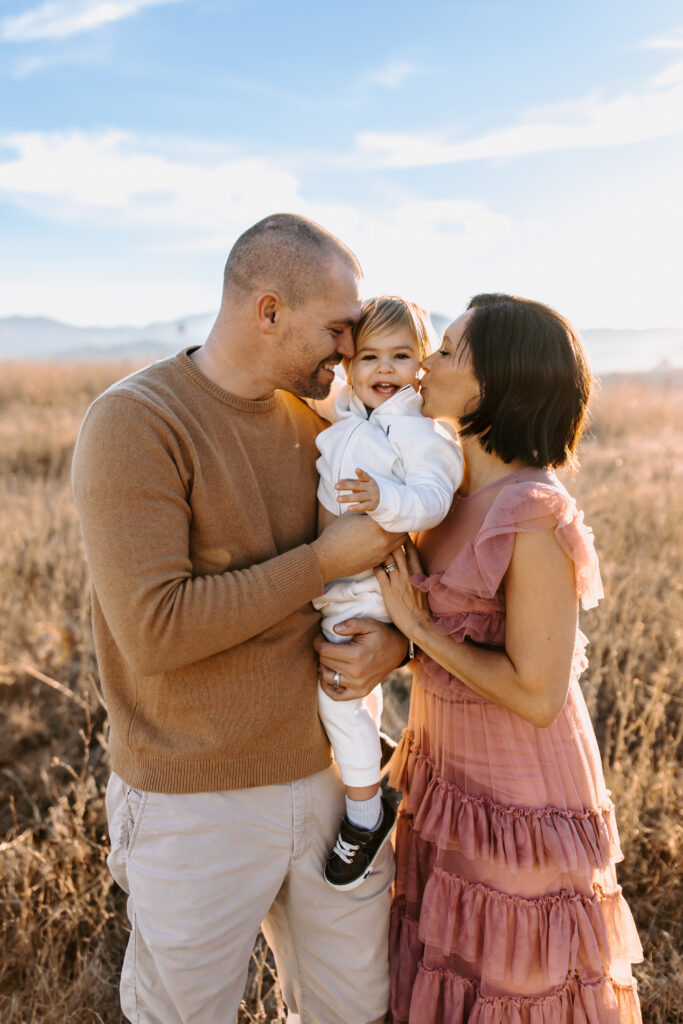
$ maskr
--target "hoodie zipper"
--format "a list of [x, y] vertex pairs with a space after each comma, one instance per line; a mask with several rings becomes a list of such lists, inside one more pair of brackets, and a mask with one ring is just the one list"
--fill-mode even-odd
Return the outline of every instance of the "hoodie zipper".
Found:
[[[341, 470], [341, 466], [352, 437], [359, 428], [367, 421], [361, 420], [353, 427], [351, 432], [347, 435], [346, 440], [337, 460], [335, 473], [333, 478], [335, 484], [340, 478]], [[337, 498], [337, 504], [340, 509], [340, 514], [348, 510], [341, 505]]]
[[[386, 403], [382, 403], [377, 409], [374, 409], [367, 415], [366, 419], [360, 419], [347, 436], [343, 447], [338, 457], [334, 477], [334, 482], [339, 480], [341, 472], [341, 466], [352, 437], [359, 428], [365, 423], [371, 421], [375, 413], [382, 409]], [[337, 504], [340, 509], [340, 514], [347, 510], [337, 500]], [[407, 385], [394, 394], [399, 394], [406, 390], [411, 386]]]

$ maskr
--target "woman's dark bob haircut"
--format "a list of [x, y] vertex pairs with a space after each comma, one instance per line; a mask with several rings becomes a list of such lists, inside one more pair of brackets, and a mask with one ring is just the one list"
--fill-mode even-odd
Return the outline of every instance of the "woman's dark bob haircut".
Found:
[[469, 353], [481, 396], [477, 407], [460, 420], [460, 432], [466, 436], [476, 436], [486, 451], [497, 454], [506, 464], [517, 458], [536, 467], [576, 466], [574, 454], [587, 418], [587, 405], [592, 383], [592, 377], [580, 339], [571, 324], [553, 309], [540, 303], [504, 294], [477, 294], [467, 305], [472, 314], [462, 339], [463, 354]]

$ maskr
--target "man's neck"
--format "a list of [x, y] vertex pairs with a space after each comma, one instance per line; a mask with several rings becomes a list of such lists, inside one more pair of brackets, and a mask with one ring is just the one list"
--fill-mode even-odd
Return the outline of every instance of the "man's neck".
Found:
[[241, 365], [241, 360], [222, 354], [220, 359], [214, 351], [210, 337], [204, 345], [190, 353], [189, 358], [204, 375], [224, 390], [235, 396], [256, 401], [272, 398], [273, 388], [268, 381], [255, 374], [253, 366], [247, 367]]

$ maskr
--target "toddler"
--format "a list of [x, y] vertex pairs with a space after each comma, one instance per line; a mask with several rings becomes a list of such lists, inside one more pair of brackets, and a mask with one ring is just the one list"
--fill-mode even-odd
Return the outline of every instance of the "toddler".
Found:
[[[422, 416], [417, 374], [422, 360], [431, 352], [428, 314], [411, 302], [389, 295], [365, 301], [359, 322], [354, 330], [355, 357], [345, 362], [348, 384], [336, 381], [328, 399], [311, 404], [333, 424], [318, 435], [320, 527], [348, 509], [369, 514], [384, 529], [396, 533], [424, 531], [444, 519], [463, 476], [463, 457], [458, 443], [445, 426]], [[319, 713], [331, 743], [346, 791], [346, 811], [336, 843], [325, 864], [324, 877], [328, 883], [342, 889], [353, 889], [369, 875], [373, 861], [392, 831], [396, 818], [394, 809], [380, 794], [381, 751], [379, 728], [382, 705], [381, 684], [367, 698], [341, 702], [333, 700], [319, 687]], [[313, 603], [322, 614], [322, 628], [327, 640], [340, 643], [351, 640], [334, 632], [334, 625], [356, 615], [390, 622], [372, 570], [354, 577], [334, 580]]]

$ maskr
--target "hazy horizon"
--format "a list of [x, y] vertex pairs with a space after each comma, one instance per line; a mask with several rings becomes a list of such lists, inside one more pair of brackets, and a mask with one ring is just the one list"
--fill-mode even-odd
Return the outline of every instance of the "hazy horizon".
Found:
[[[208, 334], [216, 313], [203, 313], [166, 321], [158, 321], [138, 327], [124, 324], [108, 326], [92, 325], [81, 327], [43, 317], [0, 317], [0, 361], [28, 360], [129, 359], [145, 359], [150, 361], [170, 355], [187, 345], [201, 345]], [[618, 329], [578, 328], [595, 373], [642, 372], [673, 370], [683, 367], [683, 328]], [[440, 337], [452, 317], [430, 311], [436, 337]]]

